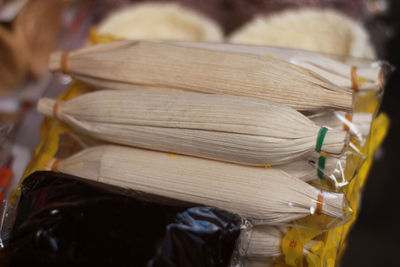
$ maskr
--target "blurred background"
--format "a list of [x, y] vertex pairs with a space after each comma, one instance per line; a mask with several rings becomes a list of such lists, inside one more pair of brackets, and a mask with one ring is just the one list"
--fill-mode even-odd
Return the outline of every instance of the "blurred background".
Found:
[[[391, 76], [385, 89], [381, 110], [389, 114], [391, 121], [390, 131], [382, 147], [377, 151], [373, 167], [363, 193], [361, 212], [348, 240], [346, 251], [341, 262], [341, 266], [399, 266], [396, 253], [400, 248], [400, 232], [397, 228], [400, 223], [400, 210], [397, 206], [400, 184], [400, 176], [395, 167], [400, 158], [397, 153], [400, 149], [400, 116], [398, 111], [400, 100], [399, 90], [400, 84], [400, 1], [394, 0], [185, 0], [160, 2], [179, 2], [182, 6], [195, 12], [196, 23], [201, 19], [204, 27], [201, 35], [196, 27], [187, 35], [178, 35], [177, 39], [200, 41], [224, 41], [284, 46], [343, 56], [388, 60], [396, 69]], [[43, 118], [32, 109], [37, 99], [41, 96], [55, 97], [65, 90], [71, 81], [67, 76], [54, 76], [47, 73], [47, 60], [50, 53], [57, 49], [74, 49], [87, 43], [90, 29], [99, 23], [112, 11], [135, 3], [150, 2], [146, 1], [112, 0], [16, 0], [12, 1], [0, 0], [0, 168], [0, 199], [6, 188], [15, 186], [40, 139], [40, 125]], [[311, 14], [309, 7], [336, 10], [333, 14]], [[135, 34], [156, 34], [150, 24], [143, 24], [144, 31], [138, 30]], [[295, 26], [294, 33], [283, 39], [284, 31]], [[275, 27], [276, 31], [265, 33], [262, 27]], [[293, 23], [295, 17], [305, 24]]]

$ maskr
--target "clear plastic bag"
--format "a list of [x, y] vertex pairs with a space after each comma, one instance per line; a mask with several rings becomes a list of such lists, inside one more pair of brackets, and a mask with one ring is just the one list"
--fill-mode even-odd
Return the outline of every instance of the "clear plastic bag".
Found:
[[[376, 131], [386, 131], [387, 127], [384, 115], [373, 119], [372, 125], [375, 125], [367, 136], [363, 136], [361, 141], [355, 134], [350, 135], [351, 144], [342, 158], [326, 158], [326, 167], [321, 169], [320, 154], [309, 155], [300, 165], [308, 164], [310, 168], [303, 174], [312, 178], [308, 182], [318, 190], [326, 190], [344, 194], [351, 208], [357, 210], [358, 189], [360, 185], [360, 180], [365, 178], [365, 169], [370, 163], [372, 152], [380, 141], [381, 135], [377, 136]], [[335, 246], [334, 247], [341, 249], [342, 237], [332, 237], [348, 230], [354, 218], [349, 212], [343, 219], [334, 218], [324, 215], [314, 214], [288, 224], [287, 231], [283, 232], [279, 249], [281, 252], [281, 256], [253, 258], [241, 255], [232, 257], [237, 264], [251, 264], [258, 261], [275, 263], [284, 262], [293, 264], [301, 258], [315, 262], [315, 266], [326, 261], [326, 257], [334, 257], [323, 248]], [[105, 143], [77, 133], [68, 126], [54, 119], [46, 119], [43, 128], [43, 138], [27, 170], [27, 175], [37, 170], [43, 170], [52, 158], [64, 158], [89, 147], [96, 146]], [[356, 102], [359, 111], [375, 114], [380, 101], [375, 92], [361, 93]], [[78, 82], [74, 82], [71, 87], [60, 99], [68, 99], [91, 90], [91, 88]], [[19, 196], [18, 189], [13, 196], [15, 201]], [[278, 166], [285, 171], [286, 165]], [[303, 249], [307, 246], [306, 253]], [[310, 214], [314, 213], [310, 209]], [[364, 178], [360, 178], [362, 174]]]
[[[280, 226], [262, 225], [253, 226], [248, 219], [242, 218], [240, 226], [242, 230], [232, 254], [231, 266], [279, 266], [283, 265], [298, 266], [328, 266], [336, 264], [344, 248], [345, 239], [357, 216], [361, 190], [368, 174], [374, 152], [382, 141], [387, 131], [389, 122], [385, 114], [378, 112], [386, 77], [391, 71], [391, 66], [384, 62], [331, 55], [319, 55], [303, 51], [260, 46], [246, 46], [248, 53], [283, 59], [293, 64], [315, 71], [332, 81], [339, 81], [346, 87], [359, 90], [354, 93], [354, 106], [351, 114], [329, 110], [305, 113], [319, 125], [334, 129], [348, 130], [350, 137], [349, 145], [344, 154], [337, 158], [329, 157], [322, 153], [311, 154], [292, 163], [273, 167], [266, 165], [265, 168], [279, 168], [285, 172], [305, 181], [317, 192], [327, 191], [333, 194], [343, 194], [349, 207], [342, 219], [316, 214], [315, 210], [322, 202], [315, 198], [308, 216]], [[26, 172], [26, 176], [38, 170], [44, 170], [49, 162], [54, 158], [66, 158], [86, 148], [104, 144], [105, 143], [80, 134], [70, 127], [54, 119], [46, 119], [42, 127], [42, 140], [36, 151]], [[352, 4], [336, 3], [340, 1], [332, 1], [328, 3], [321, 3], [317, 5], [339, 6], [360, 18], [368, 12], [366, 1], [358, 1]], [[90, 86], [74, 81], [67, 92], [60, 96], [58, 100], [67, 100], [93, 90]], [[172, 41], [173, 44], [231, 51], [244, 48], [231, 44], [190, 43]], [[117, 40], [112, 36], [101, 36], [94, 29], [89, 33], [93, 43], [103, 43]], [[21, 191], [17, 188], [10, 201], [10, 219], [13, 208], [18, 201]], [[335, 72], [324, 69], [324, 64], [332, 62], [341, 67]], [[5, 244], [12, 230], [5, 224], [2, 229]], [[289, 1], [276, 10], [280, 10], [285, 6], [295, 6], [302, 1]], [[194, 214], [190, 211], [180, 217], [192, 221]], [[171, 254], [158, 255], [158, 260], [166, 260]], [[171, 239], [167, 246], [185, 243], [181, 238], [177, 244]], [[353, 5], [363, 8], [356, 12], [349, 9]], [[370, 82], [367, 77], [372, 72], [374, 77]], [[180, 259], [187, 264], [191, 257]], [[286, 205], [296, 206], [289, 201]]]
[[[98, 183], [88, 182], [79, 178], [63, 174], [50, 172], [36, 172], [26, 179], [22, 185], [22, 194], [13, 216], [9, 216], [11, 230], [7, 236], [2, 238], [3, 247], [0, 251], [0, 259], [2, 266], [38, 265], [42, 266], [67, 265], [73, 266], [99, 264], [103, 266], [127, 265], [144, 266], [227, 266], [231, 259], [240, 232], [245, 230], [242, 226], [242, 219], [238, 216], [211, 207], [197, 207], [192, 204], [162, 198]], [[11, 205], [7, 212], [13, 211]]]

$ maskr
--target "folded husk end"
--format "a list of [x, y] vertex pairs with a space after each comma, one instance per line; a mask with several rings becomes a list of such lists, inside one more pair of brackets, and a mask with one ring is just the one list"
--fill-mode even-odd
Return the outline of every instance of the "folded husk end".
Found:
[[332, 193], [328, 192], [324, 192], [323, 194], [324, 198], [322, 206], [322, 211], [323, 213], [338, 219], [344, 219], [345, 216], [344, 211], [346, 207], [346, 203], [345, 196], [342, 194]]
[[61, 72], [61, 61], [62, 53], [64, 52], [55, 52], [51, 54], [49, 58], [48, 67], [49, 71], [54, 72]]
[[348, 132], [340, 130], [330, 129], [327, 133], [325, 139], [325, 140], [322, 146], [322, 151], [334, 156], [339, 156], [343, 154], [348, 146], [349, 142], [349, 136]]
[[48, 98], [43, 98], [39, 100], [37, 106], [37, 110], [39, 113], [44, 115], [48, 117], [53, 117], [54, 113], [54, 106], [56, 102], [55, 100]]

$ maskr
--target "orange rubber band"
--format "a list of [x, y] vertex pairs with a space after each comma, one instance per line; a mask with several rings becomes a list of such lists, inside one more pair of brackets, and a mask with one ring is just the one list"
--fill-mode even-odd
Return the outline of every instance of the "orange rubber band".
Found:
[[69, 53], [71, 52], [64, 52], [61, 56], [61, 71], [65, 74], [69, 74], [69, 66], [68, 61]]
[[61, 160], [62, 159], [56, 159], [52, 165], [51, 168], [52, 171], [58, 171], [58, 166]]
[[351, 69], [351, 80], [352, 88], [354, 92], [358, 92], [359, 90], [357, 74], [357, 67], [353, 66]]
[[385, 80], [385, 77], [383, 69], [380, 69], [378, 76], [379, 82], [379, 89], [383, 88]]
[[58, 119], [60, 119], [59, 114], [59, 103], [60, 102], [56, 101], [53, 108], [53, 116]]
[[343, 123], [343, 130], [348, 132], [350, 129], [348, 124], [347, 123], [351, 123], [352, 123], [353, 115], [350, 113], [346, 113], [345, 115], [346, 123], [345, 123]]
[[324, 199], [322, 194], [319, 194], [317, 198], [317, 201], [315, 213], [318, 215], [320, 215], [322, 213], [323, 205], [323, 199]]

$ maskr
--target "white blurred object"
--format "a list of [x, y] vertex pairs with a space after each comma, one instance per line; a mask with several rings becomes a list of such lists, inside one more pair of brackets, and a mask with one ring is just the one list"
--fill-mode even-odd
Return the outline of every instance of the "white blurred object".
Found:
[[387, 12], [390, 6], [390, 5], [387, 0], [368, 0], [367, 3], [367, 7], [369, 11], [373, 14], [381, 14]]
[[13, 113], [17, 113], [19, 110], [21, 105], [19, 99], [12, 97], [9, 97], [5, 98], [0, 98], [0, 113], [10, 114]]
[[257, 17], [232, 34], [229, 39], [230, 42], [235, 43], [266, 45], [302, 49], [317, 52], [372, 59], [375, 58], [375, 53], [370, 43], [368, 34], [364, 28], [355, 21], [343, 14], [330, 10], [306, 9], [301, 9], [297, 10], [291, 10], [270, 16], [262, 17]]
[[113, 13], [100, 24], [98, 28], [98, 33], [101, 34], [111, 35], [119, 39], [135, 40], [136, 39], [152, 39], [179, 40], [202, 41], [211, 41], [218, 42], [223, 40], [223, 33], [217, 23], [197, 12], [181, 6], [175, 3], [159, 3], [149, 2], [151, 3], [136, 4], [129, 8], [124, 8]]
[[11, 22], [17, 15], [20, 11], [25, 5], [28, 1], [29, 0], [16, 0], [9, 2], [0, 8], [0, 22]]

